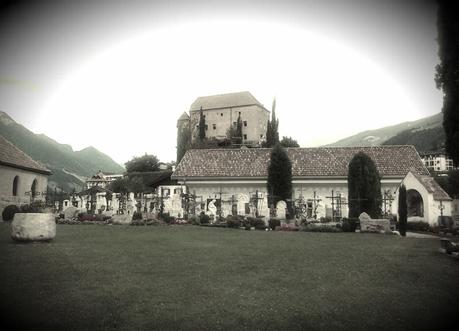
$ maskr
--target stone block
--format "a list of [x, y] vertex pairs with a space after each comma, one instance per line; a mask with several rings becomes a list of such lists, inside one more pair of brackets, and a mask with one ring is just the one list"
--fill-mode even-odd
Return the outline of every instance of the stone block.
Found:
[[29, 242], [30, 241], [43, 241], [52, 240], [56, 235], [56, 225], [54, 215], [47, 213], [16, 213], [11, 224], [11, 236], [13, 240]]
[[79, 209], [73, 206], [71, 206], [66, 209], [65, 208], [64, 215], [64, 219], [68, 220], [72, 220], [71, 219], [78, 216], [78, 214], [80, 211]]
[[132, 215], [125, 213], [127, 214], [117, 214], [112, 215], [112, 222], [113, 224], [122, 225], [128, 225], [131, 223], [132, 219]]

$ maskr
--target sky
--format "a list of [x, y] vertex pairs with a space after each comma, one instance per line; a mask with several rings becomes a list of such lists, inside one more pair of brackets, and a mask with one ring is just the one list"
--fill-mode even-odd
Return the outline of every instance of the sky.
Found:
[[348, 0], [334, 1], [208, 1], [88, 1], [44, 1], [1, 1], [0, 13], [0, 109], [35, 133], [43, 133], [61, 143], [70, 144], [76, 151], [92, 145], [121, 164], [136, 156], [153, 153], [164, 163], [176, 159], [176, 121], [197, 97], [248, 90], [269, 110], [275, 97], [280, 136], [290, 136], [298, 141], [302, 147], [313, 147], [330, 143], [362, 131], [414, 120], [441, 112], [443, 94], [435, 88], [434, 76], [438, 57], [435, 4], [427, 1], [352, 1]]

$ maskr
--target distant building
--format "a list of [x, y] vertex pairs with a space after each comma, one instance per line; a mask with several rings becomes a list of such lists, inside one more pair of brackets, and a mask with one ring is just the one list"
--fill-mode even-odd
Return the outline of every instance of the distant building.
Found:
[[33, 159], [0, 135], [0, 214], [6, 206], [12, 204], [19, 205], [29, 203], [34, 200], [45, 200], [46, 190], [47, 190], [48, 176], [52, 173], [46, 167]]
[[95, 186], [98, 186], [102, 188], [108, 188], [109, 184], [117, 179], [122, 178], [124, 174], [104, 173], [99, 170], [98, 173], [87, 179], [85, 185], [86, 189], [88, 189]]
[[267, 124], [269, 117], [269, 112], [249, 91], [198, 97], [192, 104], [189, 111], [189, 116], [186, 112], [182, 114], [178, 120], [177, 125], [178, 130], [182, 130], [187, 125], [190, 129], [192, 142], [199, 137], [199, 125], [201, 108], [205, 119], [205, 128], [206, 138], [214, 138], [220, 140], [226, 139], [230, 128], [236, 128], [238, 117], [241, 116], [242, 124], [243, 144], [250, 145], [259, 145], [266, 140], [266, 134]]
[[434, 152], [420, 152], [421, 159], [422, 159], [426, 167], [433, 170], [437, 172], [446, 172], [455, 169], [452, 159], [443, 151], [436, 151]]

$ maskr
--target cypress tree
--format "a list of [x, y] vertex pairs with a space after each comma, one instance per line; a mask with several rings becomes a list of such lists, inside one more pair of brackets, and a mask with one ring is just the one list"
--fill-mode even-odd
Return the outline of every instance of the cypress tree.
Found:
[[278, 201], [291, 199], [292, 193], [292, 164], [285, 149], [279, 144], [277, 144], [272, 148], [268, 170], [267, 190], [272, 204], [276, 205]]
[[349, 218], [357, 218], [362, 212], [366, 212], [370, 217], [375, 218], [381, 215], [381, 209], [382, 197], [381, 192], [380, 177], [376, 167], [373, 161], [369, 156], [362, 152], [358, 152], [349, 163], [348, 174], [348, 189], [349, 211]]
[[242, 122], [241, 115], [240, 112], [237, 120], [236, 131], [236, 138], [235, 140], [236, 144], [242, 144], [243, 140], [242, 126]]
[[205, 116], [204, 118], [202, 107], [200, 109], [199, 129], [199, 140], [201, 141], [205, 140], [206, 137], [205, 132]]
[[443, 90], [444, 95], [443, 106], [443, 126], [446, 138], [445, 145], [447, 152], [455, 164], [459, 165], [459, 41], [459, 22], [458, 18], [459, 14], [459, 7], [455, 1], [438, 0], [438, 18], [437, 22], [440, 64], [436, 68], [436, 79], [437, 87]]
[[407, 218], [407, 196], [406, 187], [402, 184], [399, 189], [398, 202], [398, 215], [399, 227], [399, 231], [402, 236], [406, 236]]
[[275, 111], [276, 105], [276, 101], [274, 98], [272, 107], [271, 122], [269, 119], [267, 125], [266, 140], [265, 147], [270, 147], [268, 148], [274, 147], [278, 142], [279, 144], [279, 137], [278, 128], [279, 122], [277, 118], [276, 117]]

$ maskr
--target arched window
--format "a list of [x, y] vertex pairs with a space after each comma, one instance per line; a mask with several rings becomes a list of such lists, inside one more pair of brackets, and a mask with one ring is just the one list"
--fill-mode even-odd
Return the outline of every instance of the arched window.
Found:
[[15, 176], [13, 181], [13, 185], [12, 192], [13, 196], [17, 196], [18, 194], [19, 180], [19, 176]]
[[34, 179], [34, 180], [31, 187], [31, 192], [32, 198], [35, 198], [37, 193], [37, 179]]

